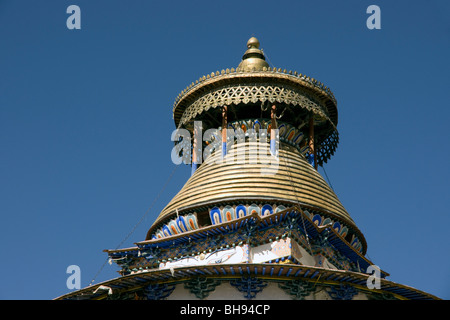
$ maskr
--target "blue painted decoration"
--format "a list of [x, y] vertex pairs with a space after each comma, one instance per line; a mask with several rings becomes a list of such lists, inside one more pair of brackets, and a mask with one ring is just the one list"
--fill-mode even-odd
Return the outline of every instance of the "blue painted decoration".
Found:
[[239, 218], [243, 217], [247, 215], [247, 208], [243, 205], [242, 204], [237, 206], [235, 211], [237, 219], [238, 218]]
[[248, 208], [248, 212], [249, 214], [253, 214], [255, 213], [259, 215], [260, 215], [260, 208], [259, 206], [255, 204], [251, 204]]
[[222, 223], [222, 218], [220, 209], [217, 207], [215, 207], [211, 209], [210, 214], [210, 218], [212, 225]]
[[316, 214], [312, 219], [313, 223], [314, 223], [318, 226], [320, 226], [322, 221], [322, 217], [318, 214]]
[[234, 208], [229, 205], [228, 205], [224, 207], [222, 211], [222, 222], [225, 222], [230, 221], [235, 219], [236, 217], [235, 213]]
[[261, 212], [262, 212], [261, 215], [264, 216], [268, 215], [273, 214], [273, 209], [271, 205], [267, 204], [263, 206]]

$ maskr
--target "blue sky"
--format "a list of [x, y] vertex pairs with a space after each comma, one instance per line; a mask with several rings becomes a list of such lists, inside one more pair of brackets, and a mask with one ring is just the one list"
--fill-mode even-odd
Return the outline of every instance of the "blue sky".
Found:
[[[368, 241], [367, 257], [391, 275], [390, 280], [417, 288], [450, 300], [449, 209], [449, 108], [450, 6], [448, 1], [228, 1], [224, 2], [202, 1], [2, 1], [0, 5], [0, 253], [0, 299], [51, 299], [66, 293], [67, 266], [75, 264], [81, 268], [81, 286], [86, 287], [96, 275], [95, 283], [117, 277], [117, 267], [107, 264], [101, 269], [107, 257], [102, 250], [115, 248], [125, 239], [121, 247], [128, 247], [144, 239], [147, 231], [161, 210], [190, 176], [190, 167], [179, 166], [160, 197], [154, 201], [175, 167], [171, 161], [172, 105], [178, 93], [201, 76], [238, 65], [251, 35], [258, 37], [271, 65], [312, 76], [330, 87], [338, 101], [340, 142], [336, 155], [324, 166], [334, 190]], [[381, 30], [370, 30], [366, 27], [367, 7], [372, 4], [381, 7]], [[81, 30], [68, 30], [66, 9], [71, 3], [81, 7]]]

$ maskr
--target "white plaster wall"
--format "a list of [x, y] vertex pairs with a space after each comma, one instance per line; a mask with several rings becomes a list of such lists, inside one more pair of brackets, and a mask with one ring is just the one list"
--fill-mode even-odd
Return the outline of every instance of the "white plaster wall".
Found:
[[368, 300], [368, 298], [367, 294], [361, 292], [357, 292], [359, 293], [353, 297], [353, 300]]
[[303, 247], [299, 246], [298, 247], [302, 257], [299, 260], [300, 263], [307, 266], [315, 266], [316, 263], [315, 258], [310, 255]]
[[332, 300], [332, 299], [329, 295], [325, 290], [321, 290], [321, 288], [316, 291], [316, 292], [312, 294], [307, 297], [306, 296], [306, 300]]
[[223, 282], [218, 286], [217, 286], [215, 291], [211, 292], [209, 296], [205, 299], [208, 300], [244, 300], [243, 294], [242, 293], [238, 291], [238, 289], [233, 286], [228, 282]]

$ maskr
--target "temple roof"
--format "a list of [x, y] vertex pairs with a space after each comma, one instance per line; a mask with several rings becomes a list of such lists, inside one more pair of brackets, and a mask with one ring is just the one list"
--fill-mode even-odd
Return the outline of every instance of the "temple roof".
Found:
[[[187, 210], [191, 211], [199, 207], [213, 207], [219, 203], [236, 202], [248, 203], [256, 200], [308, 205], [316, 208], [341, 221], [357, 230], [356, 225], [336, 195], [323, 178], [305, 159], [296, 148], [285, 145], [280, 147], [278, 164], [250, 164], [248, 158], [227, 162], [227, 158], [220, 162], [221, 153], [218, 152], [209, 157], [189, 179], [183, 187], [162, 211], [150, 229], [147, 237], [165, 221]], [[258, 144], [248, 142], [242, 145], [235, 144], [229, 151], [226, 157], [233, 158], [237, 155], [240, 147], [246, 148], [247, 154], [256, 154], [258, 150]]]
[[[371, 291], [365, 286], [370, 275], [356, 272], [337, 270], [299, 265], [266, 264], [244, 264], [240, 265], [232, 264], [231, 265], [223, 264], [219, 266], [213, 265], [207, 265], [195, 269], [188, 267], [171, 270], [166, 269], [160, 270], [150, 270], [145, 272], [137, 273], [107, 281], [73, 292], [66, 294], [55, 299], [56, 300], [69, 300], [73, 299], [82, 300], [90, 299], [93, 300], [107, 298], [110, 290], [112, 295], [116, 292], [131, 290], [151, 281], [164, 282], [168, 282], [193, 276], [202, 277], [232, 278], [233, 277], [239, 278], [243, 275], [258, 276], [262, 276], [269, 278], [301, 279], [305, 281], [310, 281], [316, 284], [338, 285], [342, 283], [350, 284], [361, 290]], [[431, 300], [441, 300], [433, 295], [411, 287], [393, 282], [385, 279], [380, 279], [382, 289], [375, 292], [393, 294], [397, 299], [406, 300], [410, 299]]]
[[[315, 141], [315, 156], [320, 166], [334, 153], [338, 142], [337, 123], [337, 103], [330, 89], [314, 79], [294, 72], [269, 67], [258, 40], [254, 36], [247, 41], [247, 48], [238, 67], [204, 76], [186, 88], [176, 99], [173, 112], [176, 127], [189, 129], [193, 134], [193, 120], [209, 124], [210, 128], [220, 124], [218, 111], [224, 106], [230, 106], [228, 120], [232, 119], [240, 127], [246, 119], [253, 118], [257, 114], [263, 115], [264, 104], [268, 102], [277, 106], [280, 119], [291, 134], [303, 138], [308, 121], [313, 118]], [[180, 214], [209, 210], [219, 205], [244, 204], [268, 201], [274, 203], [308, 206], [319, 210], [335, 221], [339, 221], [351, 228], [361, 240], [365, 251], [364, 237], [334, 192], [317, 171], [308, 162], [298, 146], [293, 145], [290, 140], [279, 144], [279, 162], [274, 166], [257, 162], [248, 161], [250, 155], [257, 155], [259, 145], [255, 142], [247, 142], [235, 144], [227, 151], [226, 159], [237, 159], [237, 155], [242, 153], [241, 147], [245, 148], [246, 158], [241, 161], [220, 161], [221, 152], [215, 152], [202, 163], [178, 193], [161, 212], [149, 230], [146, 239], [150, 239], [155, 231]], [[280, 142], [282, 134], [280, 129]]]
[[[220, 234], [224, 235], [235, 232], [239, 229], [243, 228], [247, 225], [258, 224], [260, 229], [264, 229], [278, 224], [296, 217], [300, 219], [294, 219], [298, 225], [310, 239], [317, 239], [319, 235], [324, 234], [328, 241], [343, 254], [362, 269], [366, 270], [369, 265], [374, 264], [364, 256], [365, 252], [361, 252], [346, 240], [339, 230], [330, 225], [317, 224], [314, 217], [310, 216], [306, 210], [302, 210], [299, 206], [295, 205], [279, 212], [264, 216], [262, 216], [255, 212], [243, 217], [238, 218], [233, 220], [208, 226], [202, 228], [176, 234], [167, 237], [151, 239], [135, 243], [135, 247], [110, 250], [105, 250], [111, 257], [116, 256], [122, 257], [129, 254], [136, 256], [141, 250], [145, 250], [152, 247], [163, 248], [169, 248], [174, 246], [181, 247], [185, 246], [191, 242], [191, 238], [201, 242], [208, 242], [209, 235], [216, 234]], [[262, 240], [263, 242], [274, 241], [269, 237]], [[388, 272], [382, 271], [383, 277], [388, 276]], [[276, 238], [276, 233], [271, 236]], [[365, 239], [363, 246], [366, 247]]]
[[[137, 289], [150, 284], [181, 283], [200, 276], [222, 281], [248, 276], [278, 281], [298, 280], [317, 283], [324, 287], [350, 286], [370, 295], [387, 295], [399, 299], [439, 299], [434, 296], [416, 289], [386, 280], [387, 272], [380, 270], [381, 289], [374, 291], [368, 287], [369, 274], [364, 273], [373, 263], [365, 257], [367, 246], [365, 238], [330, 186], [317, 171], [317, 163], [322, 166], [334, 152], [338, 143], [337, 122], [337, 103], [329, 88], [316, 80], [297, 73], [269, 67], [258, 40], [253, 36], [247, 43], [247, 48], [237, 69], [223, 70], [201, 78], [184, 90], [176, 99], [173, 111], [175, 125], [194, 135], [194, 147], [188, 141], [189, 150], [182, 156], [192, 161], [192, 174], [185, 184], [160, 213], [150, 228], [144, 241], [135, 243], [137, 247], [107, 250], [110, 260], [121, 266], [121, 277], [62, 296], [56, 299], [103, 299], [131, 292], [137, 297]], [[262, 260], [258, 256], [272, 250], [274, 242], [290, 248], [284, 255]], [[211, 255], [220, 252], [226, 257], [236, 254], [226, 251], [231, 247], [246, 252], [246, 258], [232, 262]], [[210, 139], [196, 136], [204, 128], [217, 130]], [[213, 152], [205, 157], [198, 150], [205, 146], [212, 147]], [[205, 127], [194, 129], [194, 121], [205, 123]], [[317, 162], [308, 162], [307, 158], [312, 155]], [[269, 112], [265, 102], [272, 104]], [[183, 144], [183, 138], [174, 142]], [[223, 138], [219, 143], [218, 131]], [[207, 261], [204, 255], [210, 253]]]

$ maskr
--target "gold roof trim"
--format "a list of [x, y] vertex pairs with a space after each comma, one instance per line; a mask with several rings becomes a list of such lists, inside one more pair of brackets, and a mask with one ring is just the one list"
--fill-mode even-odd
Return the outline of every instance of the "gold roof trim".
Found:
[[336, 126], [328, 115], [328, 109], [324, 103], [310, 94], [303, 88], [293, 86], [287, 83], [276, 82], [265, 82], [253, 81], [250, 83], [240, 83], [232, 86], [225, 84], [210, 89], [210, 90], [191, 102], [187, 102], [186, 106], [179, 120], [182, 125], [186, 125], [190, 121], [200, 114], [212, 108], [222, 107], [220, 106], [243, 103], [246, 104], [259, 102], [263, 103], [267, 101], [271, 103], [283, 103], [293, 106], [298, 106], [314, 113], [317, 120], [329, 121], [328, 122], [332, 129], [336, 130]]
[[[304, 91], [306, 90], [310, 92], [326, 107], [325, 114], [330, 118], [330, 122], [337, 127], [337, 102], [331, 90], [322, 83], [314, 79], [296, 72], [281, 70], [281, 68], [271, 68], [263, 67], [263, 71], [244, 71], [239, 68], [235, 69], [233, 68], [211, 73], [210, 75], [204, 76], [189, 86], [180, 93], [175, 100], [173, 108], [173, 117], [178, 128], [182, 116], [184, 112], [194, 101], [212, 90], [216, 87], [225, 86], [238, 86], [249, 82], [260, 83], [268, 83], [274, 86], [281, 84], [287, 84]], [[247, 100], [251, 101], [253, 97], [249, 96]], [[233, 103], [231, 99], [228, 104]], [[265, 98], [270, 101], [269, 97]]]

